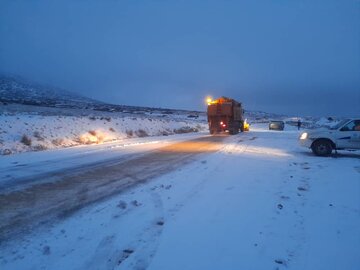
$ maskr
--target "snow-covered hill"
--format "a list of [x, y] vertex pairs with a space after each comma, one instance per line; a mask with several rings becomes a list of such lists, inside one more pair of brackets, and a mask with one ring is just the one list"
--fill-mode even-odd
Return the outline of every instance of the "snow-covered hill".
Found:
[[90, 99], [65, 90], [49, 86], [45, 86], [27, 81], [21, 78], [0, 75], [0, 101], [4, 103], [16, 103], [32, 105], [44, 106], [67, 107], [74, 106], [83, 107], [90, 106], [94, 104], [99, 104], [101, 102]]
[[200, 113], [195, 111], [178, 110], [163, 108], [153, 108], [137, 106], [128, 106], [124, 105], [110, 104], [88, 98], [63, 89], [58, 88], [28, 81], [22, 78], [14, 76], [6, 76], [0, 74], [0, 104], [13, 104], [32, 105], [44, 107], [78, 109], [86, 109], [105, 112], [113, 112], [134, 113], [138, 114], [149, 113], [172, 114], [181, 113], [195, 114]]

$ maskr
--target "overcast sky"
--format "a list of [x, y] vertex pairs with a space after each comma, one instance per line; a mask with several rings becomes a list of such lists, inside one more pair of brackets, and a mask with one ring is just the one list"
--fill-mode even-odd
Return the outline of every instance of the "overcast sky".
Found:
[[0, 72], [19, 75], [31, 80], [64, 88], [106, 102], [122, 104], [205, 110], [204, 98], [207, 94], [216, 97], [223, 95], [238, 99], [248, 109], [296, 115], [336, 115], [341, 116], [360, 115], [360, 0], [296, 0], [200, 1], [101, 0], [97, 1], [83, 0], [0, 0]]

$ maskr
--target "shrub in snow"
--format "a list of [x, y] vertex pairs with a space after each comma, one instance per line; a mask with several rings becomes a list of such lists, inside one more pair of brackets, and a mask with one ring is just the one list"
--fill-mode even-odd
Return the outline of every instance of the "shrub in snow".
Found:
[[136, 131], [135, 130], [135, 134], [139, 137], [145, 137], [149, 136], [147, 132], [144, 130], [140, 129]]
[[43, 255], [50, 255], [51, 251], [51, 250], [50, 246], [44, 246], [43, 249]]
[[97, 132], [96, 136], [98, 140], [97, 143], [102, 143], [106, 138], [106, 134], [105, 134], [101, 132]]
[[111, 117], [101, 117], [100, 120], [105, 120], [109, 122], [111, 121]]
[[23, 135], [21, 139], [21, 143], [22, 143], [27, 146], [31, 146], [32, 142], [31, 138], [27, 137], [29, 136]]
[[115, 129], [111, 127], [110, 126], [109, 131], [114, 132], [115, 132]]
[[36, 140], [43, 141], [44, 141], [44, 139], [41, 135], [39, 131], [35, 131], [33, 134], [34, 137], [38, 139]]
[[107, 135], [99, 131], [90, 130], [88, 133], [81, 135], [76, 141], [82, 144], [86, 144], [101, 143], [105, 140], [106, 136]]
[[85, 134], [83, 135], [82, 135], [75, 139], [73, 140], [80, 144], [90, 144], [95, 142], [92, 142], [86, 134]]
[[130, 203], [134, 206], [136, 206], [136, 207], [141, 205], [141, 203], [140, 203], [136, 200], [134, 200]]
[[36, 145], [32, 147], [34, 151], [43, 151], [49, 149], [44, 145], [39, 144], [37, 145]]
[[166, 136], [174, 134], [173, 133], [173, 132], [166, 130], [162, 131], [161, 131], [157, 134], [159, 135]]
[[9, 149], [4, 149], [2, 153], [2, 155], [8, 155], [12, 154], [12, 151]]
[[121, 208], [122, 209], [126, 209], [127, 207], [127, 203], [126, 202], [121, 200], [120, 202], [119, 200], [119, 204], [118, 202], [117, 207]]
[[64, 139], [58, 138], [56, 139], [55, 139], [51, 141], [53, 145], [54, 144], [56, 146], [60, 146], [64, 144]]
[[174, 133], [179, 134], [194, 132], [198, 132], [199, 131], [195, 128], [192, 128], [188, 126], [184, 126], [186, 127], [182, 127], [178, 129], [174, 129]]
[[93, 136], [96, 136], [97, 135], [96, 131], [92, 130], [89, 130], [88, 133]]
[[133, 131], [131, 130], [126, 130], [127, 137], [132, 137], [133, 135]]

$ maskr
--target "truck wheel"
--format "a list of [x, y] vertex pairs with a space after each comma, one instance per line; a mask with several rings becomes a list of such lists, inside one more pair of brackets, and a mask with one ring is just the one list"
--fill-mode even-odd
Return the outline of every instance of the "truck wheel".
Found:
[[244, 132], [244, 122], [241, 122], [240, 125], [240, 131], [243, 132]]
[[233, 129], [229, 129], [229, 133], [230, 135], [234, 135], [239, 133], [239, 130], [236, 128], [231, 128]]
[[314, 154], [318, 156], [328, 156], [331, 154], [332, 150], [332, 146], [330, 141], [326, 140], [317, 140], [312, 144], [311, 148]]

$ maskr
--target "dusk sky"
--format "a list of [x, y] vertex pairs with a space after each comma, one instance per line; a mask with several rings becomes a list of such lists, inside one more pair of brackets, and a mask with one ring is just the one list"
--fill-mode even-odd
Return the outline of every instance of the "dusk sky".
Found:
[[204, 110], [206, 96], [229, 96], [243, 102], [245, 109], [297, 115], [324, 115], [351, 116], [360, 115], [360, 0], [293, 0], [203, 1], [131, 1], [109, 0], [96, 1], [76, 0], [35, 0], [31, 1], [0, 0], [0, 73], [18, 75], [33, 81], [67, 89], [95, 99], [118, 104]]

